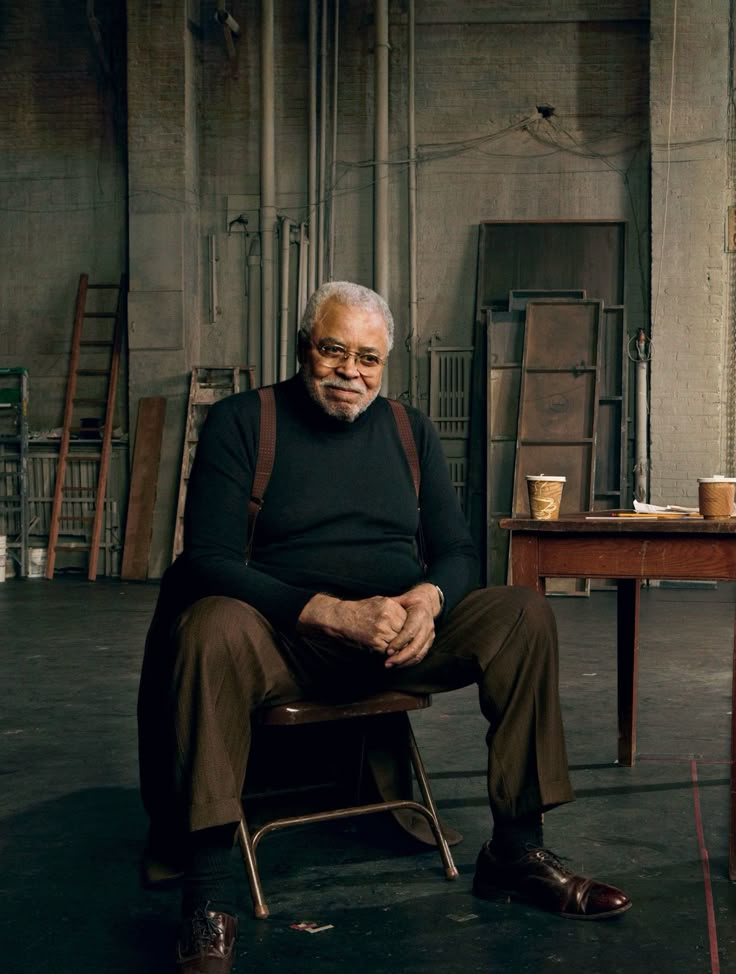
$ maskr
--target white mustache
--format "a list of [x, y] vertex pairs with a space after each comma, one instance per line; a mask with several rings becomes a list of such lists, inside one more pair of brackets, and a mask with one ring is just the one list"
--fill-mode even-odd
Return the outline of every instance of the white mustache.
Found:
[[364, 388], [361, 384], [357, 384], [348, 380], [344, 380], [335, 378], [320, 380], [319, 385], [323, 388], [333, 388], [360, 393], [364, 393]]

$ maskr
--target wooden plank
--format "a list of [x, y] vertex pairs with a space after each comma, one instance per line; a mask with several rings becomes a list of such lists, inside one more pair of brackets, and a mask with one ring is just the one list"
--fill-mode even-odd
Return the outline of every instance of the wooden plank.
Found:
[[[528, 305], [524, 341], [512, 504], [512, 515], [523, 516], [529, 513], [526, 475], [564, 475], [567, 479], [562, 498], [561, 513], [592, 509], [594, 490], [596, 434], [597, 429], [600, 326], [603, 304], [598, 300], [564, 302], [533, 302]], [[548, 584], [547, 592], [570, 593], [589, 592], [588, 583], [582, 578], [576, 583], [567, 580]]]
[[148, 573], [148, 563], [153, 523], [153, 516], [167, 399], [163, 397], [143, 397], [139, 401], [136, 432], [121, 575], [123, 580], [146, 580]]
[[523, 289], [558, 290], [562, 288], [586, 290], [587, 295], [602, 299], [606, 306], [623, 304], [625, 224], [617, 221], [483, 221], [480, 226], [476, 315], [478, 319], [484, 309], [507, 310], [509, 291]]

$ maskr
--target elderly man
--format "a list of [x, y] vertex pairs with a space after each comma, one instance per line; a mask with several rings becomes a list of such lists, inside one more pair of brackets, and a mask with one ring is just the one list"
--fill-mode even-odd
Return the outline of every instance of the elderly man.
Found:
[[[477, 587], [477, 561], [432, 424], [417, 410], [407, 410], [422, 473], [418, 506], [410, 467], [390, 402], [379, 395], [383, 369], [393, 342], [393, 319], [384, 299], [368, 289], [345, 281], [323, 285], [310, 299], [299, 334], [300, 374], [274, 387], [277, 423], [275, 462], [254, 531], [247, 515], [258, 451], [261, 400], [257, 391], [232, 396], [212, 406], [202, 434], [188, 490], [184, 553], [166, 573], [147, 644], [139, 701], [141, 782], [154, 836], [182, 834], [185, 853], [182, 902], [183, 924], [176, 954], [179, 974], [231, 971], [237, 926], [229, 865], [250, 743], [248, 711], [305, 694], [362, 694], [380, 688], [437, 692], [477, 683], [482, 711], [488, 721], [488, 791], [494, 831], [478, 855], [473, 890], [480, 897], [510, 896], [569, 918], [600, 919], [621, 915], [632, 903], [616, 888], [571, 873], [543, 846], [542, 812], [572, 800], [558, 696], [556, 628], [546, 601], [528, 589]], [[417, 555], [417, 533], [422, 539], [423, 559]]]

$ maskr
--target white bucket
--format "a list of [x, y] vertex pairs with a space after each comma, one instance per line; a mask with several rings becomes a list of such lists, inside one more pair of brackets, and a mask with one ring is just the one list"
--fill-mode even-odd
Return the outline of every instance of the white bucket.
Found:
[[45, 576], [47, 556], [47, 548], [29, 548], [29, 557], [28, 578], [40, 578]]

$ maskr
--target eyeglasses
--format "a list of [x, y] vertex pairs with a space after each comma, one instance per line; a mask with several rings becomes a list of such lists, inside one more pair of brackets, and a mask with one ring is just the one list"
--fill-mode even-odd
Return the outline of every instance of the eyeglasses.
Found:
[[350, 350], [340, 344], [327, 341], [316, 343], [309, 339], [310, 343], [316, 350], [323, 361], [331, 368], [336, 368], [345, 363], [351, 356], [355, 359], [356, 367], [361, 374], [368, 375], [378, 372], [386, 360], [373, 352], [363, 352]]

